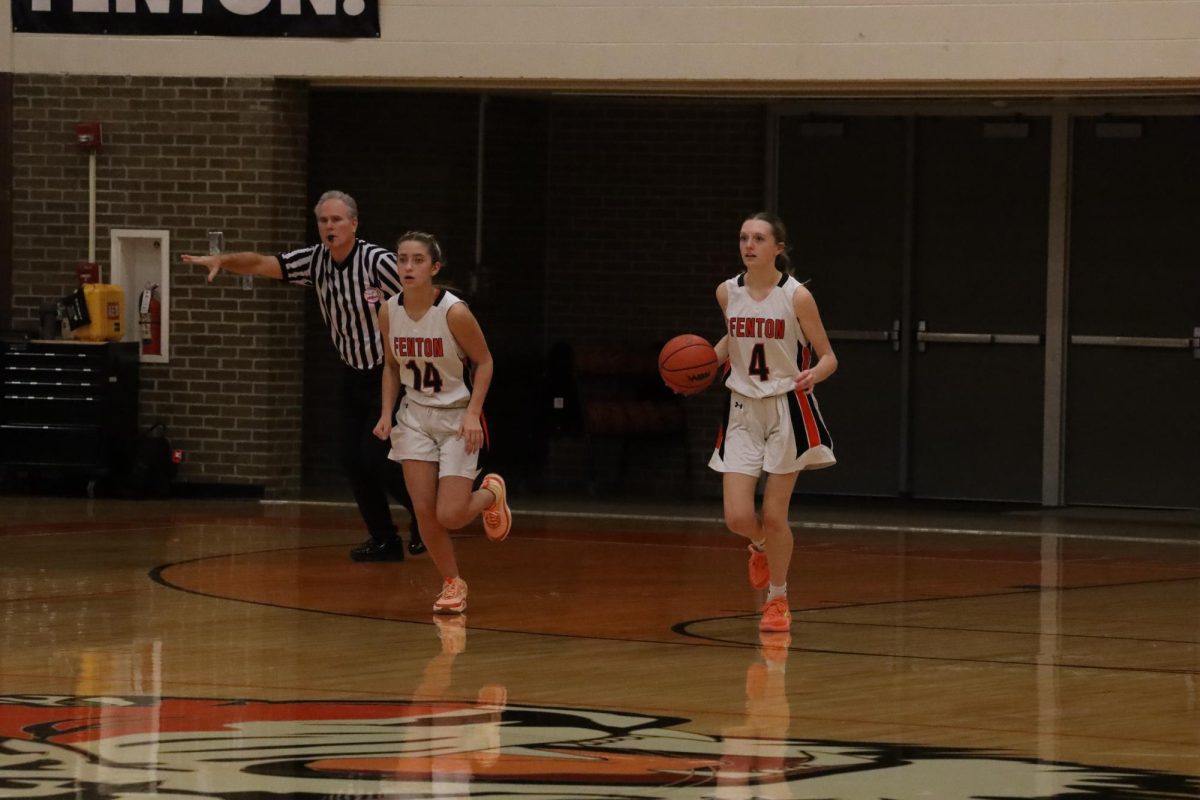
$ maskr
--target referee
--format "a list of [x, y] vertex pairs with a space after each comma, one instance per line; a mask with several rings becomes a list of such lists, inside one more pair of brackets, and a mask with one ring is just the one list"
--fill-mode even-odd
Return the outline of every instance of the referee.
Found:
[[339, 191], [326, 191], [314, 207], [321, 243], [274, 256], [247, 252], [200, 256], [183, 255], [181, 260], [206, 266], [210, 283], [222, 269], [235, 273], [267, 277], [315, 288], [322, 315], [343, 365], [339, 413], [339, 429], [342, 459], [359, 510], [371, 538], [349, 553], [355, 561], [402, 561], [405, 552], [388, 506], [388, 493], [408, 509], [411, 519], [409, 552], [415, 555], [425, 551], [400, 468], [387, 458], [390, 442], [378, 440], [371, 432], [378, 419], [384, 354], [377, 318], [379, 304], [401, 289], [394, 252], [356, 238], [358, 207], [352, 196]]

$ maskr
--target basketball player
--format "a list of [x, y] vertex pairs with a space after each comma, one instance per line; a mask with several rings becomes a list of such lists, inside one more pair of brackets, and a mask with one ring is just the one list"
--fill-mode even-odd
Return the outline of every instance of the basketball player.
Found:
[[[718, 360], [730, 362], [726, 386], [730, 391], [728, 414], [709, 466], [723, 474], [724, 517], [729, 530], [750, 540], [749, 576], [752, 587], [769, 590], [759, 626], [762, 631], [789, 631], [791, 618], [787, 597], [787, 578], [793, 547], [793, 536], [788, 523], [789, 503], [799, 471], [834, 465], [832, 442], [819, 411], [812, 388], [832, 375], [838, 365], [812, 294], [790, 274], [787, 237], [783, 222], [770, 212], [760, 212], [743, 221], [740, 236], [740, 251], [745, 272], [720, 284], [715, 295], [726, 319], [726, 334], [716, 345]], [[766, 473], [761, 515], [755, 509], [756, 488], [761, 474]]]
[[376, 415], [384, 354], [376, 314], [380, 302], [401, 289], [393, 252], [356, 238], [358, 211], [355, 199], [341, 191], [325, 191], [314, 208], [322, 243], [275, 256], [244, 252], [202, 256], [183, 255], [181, 260], [206, 266], [210, 283], [222, 269], [239, 274], [255, 275], [315, 287], [321, 312], [343, 365], [338, 419], [342, 461], [369, 538], [349, 553], [355, 561], [401, 561], [405, 552], [388, 506], [388, 493], [409, 510], [411, 522], [409, 552], [416, 555], [426, 551], [401, 473], [387, 458], [387, 448], [371, 434]]
[[[431, 234], [410, 231], [399, 238], [397, 259], [403, 292], [390, 298], [379, 311], [379, 325], [386, 347], [379, 421], [374, 428], [375, 436], [392, 444], [389, 458], [400, 462], [431, 557], [443, 576], [443, 587], [432, 609], [438, 614], [461, 614], [467, 607], [467, 584], [460, 576], [449, 531], [460, 529], [481, 513], [487, 538], [501, 542], [508, 534], [512, 524], [504, 480], [497, 474], [486, 474], [479, 489], [473, 489], [481, 450], [488, 444], [481, 411], [493, 374], [493, 361], [482, 330], [472, 312], [456, 295], [432, 282], [445, 263], [439, 243]], [[401, 384], [406, 389], [397, 412], [396, 403]]]

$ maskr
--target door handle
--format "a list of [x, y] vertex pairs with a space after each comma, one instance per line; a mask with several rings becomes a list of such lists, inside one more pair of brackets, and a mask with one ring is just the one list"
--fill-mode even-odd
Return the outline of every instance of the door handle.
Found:
[[1000, 334], [969, 332], [930, 332], [926, 330], [927, 325], [925, 320], [919, 320], [916, 336], [919, 352], [925, 352], [927, 343], [968, 344], [1038, 345], [1042, 344], [1043, 340], [1041, 334]]
[[853, 330], [843, 329], [826, 331], [830, 341], [879, 342], [891, 342], [893, 351], [900, 351], [900, 321], [894, 319], [891, 330]]
[[885, 342], [891, 340], [891, 331], [861, 330], [830, 330], [826, 332], [830, 341], [876, 341]]
[[1043, 339], [1040, 334], [992, 334], [992, 343], [997, 344], [1028, 345], [1038, 345], [1042, 344]]
[[1191, 338], [1109, 336], [1087, 335], [1070, 335], [1070, 343], [1074, 345], [1131, 348], [1158, 349], [1191, 349], [1194, 358], [1200, 359], [1200, 326], [1193, 328], [1193, 334]]

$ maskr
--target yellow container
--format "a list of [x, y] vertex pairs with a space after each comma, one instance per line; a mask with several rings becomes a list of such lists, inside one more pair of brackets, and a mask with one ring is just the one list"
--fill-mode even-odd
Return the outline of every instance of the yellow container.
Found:
[[122, 339], [124, 332], [124, 323], [125, 315], [123, 290], [119, 285], [105, 284], [83, 284], [83, 289], [90, 319], [90, 324], [74, 329], [73, 334], [74, 339], [86, 341], [116, 341]]

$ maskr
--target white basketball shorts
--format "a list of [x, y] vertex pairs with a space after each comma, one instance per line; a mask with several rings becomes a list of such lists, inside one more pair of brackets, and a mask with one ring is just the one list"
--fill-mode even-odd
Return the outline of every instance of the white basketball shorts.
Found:
[[822, 418], [813, 394], [801, 395], [793, 392], [764, 398], [751, 398], [735, 393], [730, 394], [728, 413], [708, 466], [719, 472], [732, 472], [758, 477], [764, 472], [782, 474], [828, 467], [836, 463], [832, 448], [832, 440]]
[[480, 451], [467, 454], [464, 440], [457, 437], [466, 407], [446, 408], [424, 406], [413, 402], [406, 397], [401, 402], [391, 434], [391, 449], [388, 457], [394, 461], [412, 460], [439, 463], [439, 477], [460, 476], [474, 480], [478, 476]]

